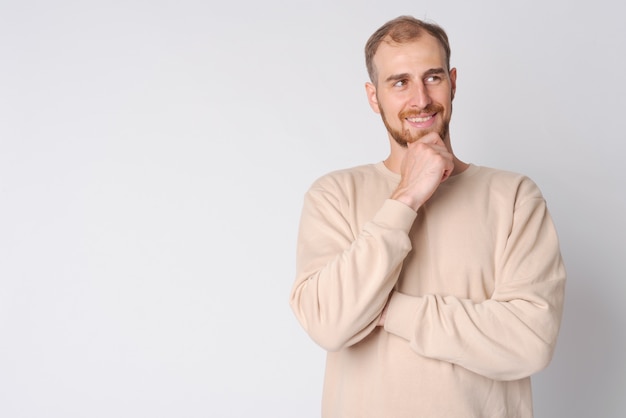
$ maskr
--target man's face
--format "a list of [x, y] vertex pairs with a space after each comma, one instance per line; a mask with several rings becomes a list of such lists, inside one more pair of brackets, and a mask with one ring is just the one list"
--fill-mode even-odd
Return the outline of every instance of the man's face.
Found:
[[378, 77], [375, 85], [367, 83], [366, 88], [370, 105], [374, 111], [380, 114], [391, 138], [403, 146], [416, 141], [429, 132], [437, 132], [445, 142], [448, 138], [448, 132], [452, 109], [452, 101], [456, 85], [456, 68], [447, 72], [445, 51], [435, 38], [425, 33], [415, 41], [403, 44], [382, 42], [373, 58]]

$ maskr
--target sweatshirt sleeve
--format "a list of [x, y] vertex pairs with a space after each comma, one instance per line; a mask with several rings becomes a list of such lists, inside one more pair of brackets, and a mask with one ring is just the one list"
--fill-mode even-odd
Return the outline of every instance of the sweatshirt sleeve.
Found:
[[357, 222], [350, 218], [349, 204], [340, 200], [335, 193], [317, 187], [311, 189], [306, 195], [301, 218], [297, 252], [297, 276], [290, 295], [290, 304], [298, 320], [314, 341], [327, 350], [334, 351], [357, 343], [373, 330], [400, 272], [403, 260], [411, 249], [411, 243], [408, 234], [417, 213], [395, 200], [385, 200], [371, 220], [364, 222], [361, 231], [353, 231]]
[[451, 296], [439, 295], [410, 296], [395, 291], [390, 298], [384, 329], [409, 341], [410, 347], [420, 355], [453, 363], [479, 374], [497, 380], [514, 380], [526, 377], [544, 368], [550, 362], [556, 342], [562, 314], [566, 273], [561, 257], [557, 235], [543, 198], [535, 196], [516, 206], [513, 218], [513, 224], [501, 259], [496, 260], [495, 290], [489, 299], [480, 303]]

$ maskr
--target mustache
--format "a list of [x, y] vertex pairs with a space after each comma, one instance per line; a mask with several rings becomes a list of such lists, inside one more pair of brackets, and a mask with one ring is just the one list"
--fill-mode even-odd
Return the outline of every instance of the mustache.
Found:
[[430, 114], [442, 112], [444, 110], [442, 105], [434, 103], [431, 103], [419, 111], [412, 109], [401, 111], [398, 116], [402, 119], [414, 117], [418, 117], [425, 114]]

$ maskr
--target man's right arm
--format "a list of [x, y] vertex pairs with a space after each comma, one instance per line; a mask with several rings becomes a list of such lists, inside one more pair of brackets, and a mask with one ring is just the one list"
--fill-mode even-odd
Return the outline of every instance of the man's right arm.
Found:
[[404, 259], [411, 249], [411, 245], [408, 234], [416, 216], [416, 212], [398, 201], [387, 199], [371, 220], [365, 223], [361, 231], [352, 231], [353, 222], [348, 218], [350, 212], [336, 195], [318, 184], [307, 193], [302, 214], [298, 239], [297, 260], [297, 277], [291, 292], [291, 306], [299, 321], [311, 337], [321, 346], [330, 351], [335, 351], [358, 342], [375, 328], [388, 297], [396, 282]]

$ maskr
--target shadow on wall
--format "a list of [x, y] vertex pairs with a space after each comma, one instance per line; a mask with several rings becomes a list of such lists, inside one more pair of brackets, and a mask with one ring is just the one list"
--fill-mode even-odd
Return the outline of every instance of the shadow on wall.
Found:
[[568, 277], [565, 309], [561, 331], [554, 360], [547, 370], [537, 375], [533, 380], [533, 389], [535, 409], [535, 418], [562, 417], [585, 417], [620, 418], [625, 416], [623, 391], [626, 386], [626, 346], [625, 342], [626, 320], [620, 314], [625, 295], [611, 289], [623, 286], [616, 271], [610, 272], [610, 262], [600, 248], [590, 249], [583, 254], [580, 246], [568, 254], [564, 251]]

